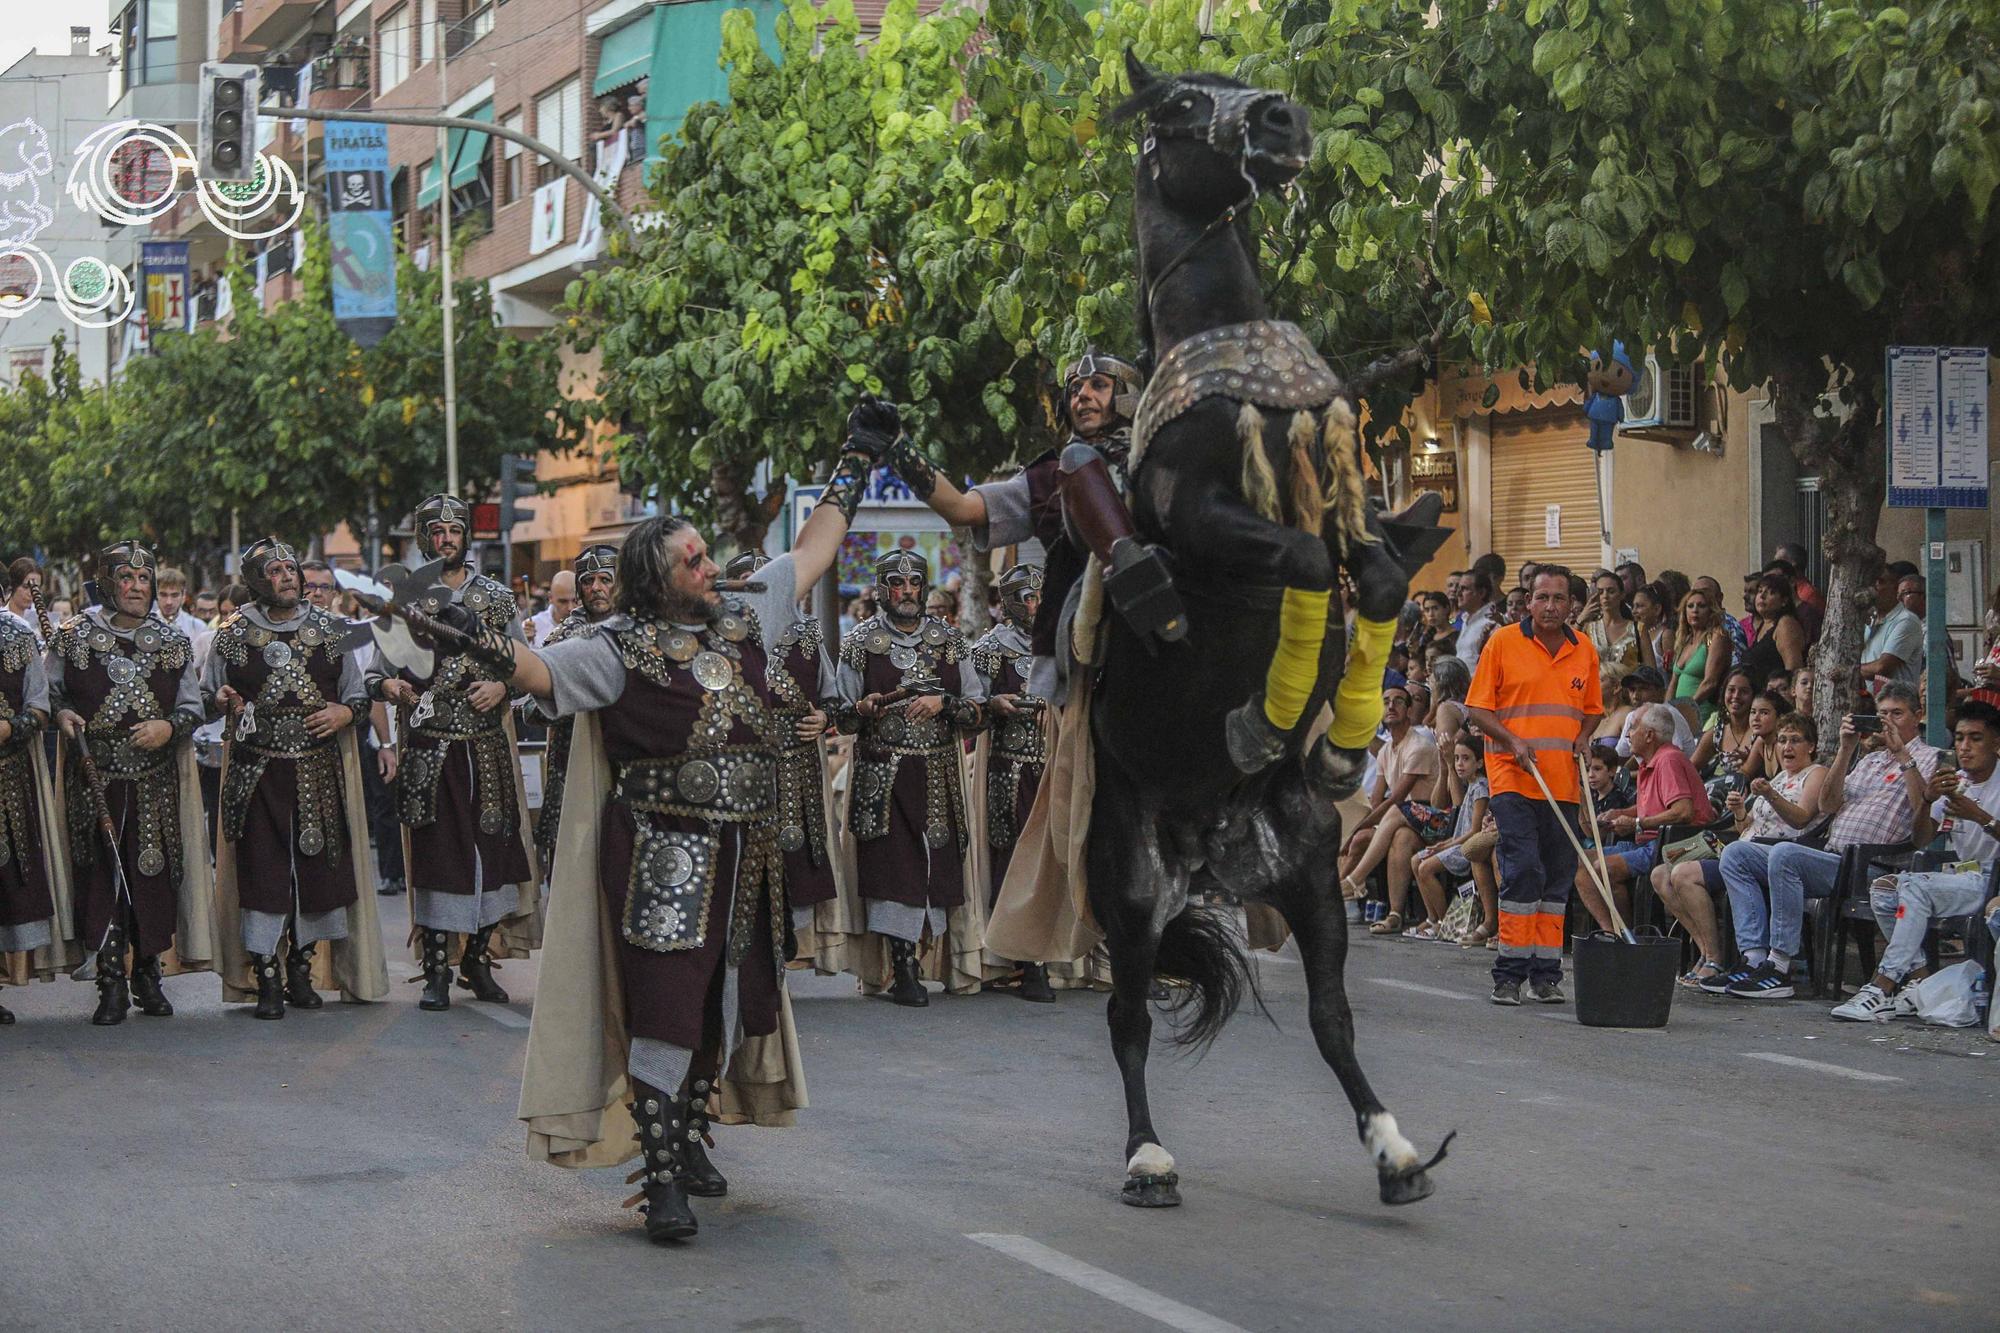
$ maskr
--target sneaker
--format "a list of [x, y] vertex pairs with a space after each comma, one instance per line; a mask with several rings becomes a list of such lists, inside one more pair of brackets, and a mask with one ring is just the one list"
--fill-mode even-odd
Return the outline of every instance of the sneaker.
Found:
[[1738, 998], [1771, 999], [1789, 999], [1795, 995], [1793, 982], [1789, 973], [1780, 971], [1767, 960], [1742, 980], [1727, 987], [1726, 994]]
[[1695, 987], [1705, 993], [1718, 995], [1728, 992], [1731, 988], [1748, 980], [1756, 970], [1746, 964], [1739, 964], [1736, 968], [1722, 972], [1696, 982]]
[[1532, 981], [1528, 988], [1530, 998], [1539, 1003], [1550, 1004], [1561, 1004], [1567, 1001], [1559, 981]]
[[1831, 1009], [1831, 1016], [1836, 1019], [1860, 1022], [1883, 1022], [1895, 1017], [1898, 997], [1891, 998], [1871, 982], [1862, 987], [1850, 1000]]
[[1503, 1006], [1518, 1006], [1522, 1003], [1521, 996], [1522, 982], [1515, 980], [1503, 980], [1495, 983], [1491, 997], [1491, 1003]]
[[1919, 1017], [1919, 1009], [1913, 992], [1914, 987], [1907, 985], [1897, 991], [1891, 999], [1890, 1018], [1912, 1018]]

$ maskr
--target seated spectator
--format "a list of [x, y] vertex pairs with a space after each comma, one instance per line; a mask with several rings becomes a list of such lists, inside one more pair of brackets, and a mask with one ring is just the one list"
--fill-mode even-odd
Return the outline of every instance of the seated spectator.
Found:
[[[1623, 808], [1636, 804], [1636, 787], [1616, 750], [1609, 745], [1593, 744], [1588, 757], [1586, 778], [1591, 787], [1594, 805], [1600, 811]], [[1588, 839], [1593, 830], [1583, 830]]]
[[[1449, 886], [1471, 875], [1471, 865], [1461, 848], [1482, 827], [1487, 813], [1488, 791], [1484, 770], [1483, 745], [1480, 738], [1468, 731], [1457, 739], [1452, 748], [1452, 765], [1440, 770], [1431, 803], [1452, 810], [1452, 822], [1445, 837], [1412, 853], [1411, 869], [1429, 920], [1410, 933], [1419, 940], [1440, 940], [1439, 928], [1444, 920]], [[1395, 934], [1400, 929], [1405, 897], [1391, 896], [1389, 917], [1370, 928], [1377, 934]], [[1398, 929], [1384, 929], [1394, 919]]]
[[1724, 682], [1721, 704], [1713, 725], [1703, 731], [1690, 760], [1704, 777], [1732, 778], [1745, 773], [1745, 765], [1753, 759], [1754, 739], [1751, 718], [1752, 706], [1758, 694], [1748, 671], [1738, 668], [1730, 671]]
[[1679, 602], [1669, 702], [1689, 715], [1690, 720], [1706, 728], [1718, 709], [1721, 686], [1731, 665], [1732, 643], [1718, 621], [1720, 608], [1710, 602], [1706, 593], [1692, 588]]
[[[1599, 814], [1599, 836], [1605, 840], [1603, 862], [1621, 917], [1630, 920], [1630, 885], [1638, 878], [1649, 876], [1660, 855], [1659, 830], [1670, 825], [1703, 826], [1714, 820], [1714, 811], [1698, 775], [1687, 755], [1673, 744], [1675, 709], [1657, 702], [1637, 710], [1627, 732], [1632, 751], [1640, 761], [1635, 804]], [[1613, 928], [1612, 917], [1587, 866], [1580, 866], [1576, 875], [1577, 892], [1596, 923], [1605, 931]]]
[[[1731, 791], [1727, 803], [1736, 836], [1774, 843], [1802, 837], [1818, 816], [1820, 791], [1827, 770], [1813, 761], [1819, 732], [1810, 717], [1791, 713], [1776, 723], [1772, 747], [1774, 776], [1753, 778], [1747, 792]], [[1730, 973], [1721, 949], [1713, 896], [1726, 891], [1719, 859], [1682, 858], [1677, 863], [1654, 867], [1652, 887], [1674, 918], [1683, 924], [1701, 952], [1695, 966], [1680, 979], [1685, 986], [1705, 988], [1713, 984], [1717, 994], [1733, 983], [1718, 980]], [[1760, 695], [1756, 707], [1769, 707], [1770, 695]]]
[[1790, 579], [1778, 574], [1766, 574], [1759, 577], [1756, 587], [1755, 615], [1751, 625], [1751, 644], [1741, 663], [1761, 682], [1781, 671], [1794, 671], [1804, 666], [1807, 644], [1806, 631], [1799, 617]]
[[1664, 673], [1672, 663], [1671, 603], [1668, 592], [1657, 583], [1644, 585], [1629, 601], [1635, 630], [1640, 665], [1658, 668]]
[[1857, 844], [1908, 845], [1919, 813], [1929, 807], [1928, 783], [1941, 758], [1937, 751], [1916, 743], [1920, 714], [1917, 691], [1898, 682], [1883, 686], [1877, 700], [1881, 729], [1866, 741], [1868, 752], [1854, 761], [1863, 743], [1853, 713], [1843, 720], [1838, 748], [1820, 790], [1819, 813], [1831, 818], [1823, 851], [1788, 842], [1771, 845], [1745, 840], [1731, 844], [1721, 855], [1721, 868], [1745, 965], [1702, 986], [1742, 998], [1775, 999], [1793, 996], [1792, 965], [1801, 941], [1804, 900], [1832, 894], [1844, 848]]
[[1468, 730], [1464, 702], [1470, 687], [1471, 671], [1463, 661], [1455, 657], [1445, 656], [1437, 659], [1428, 677], [1432, 695], [1432, 702], [1428, 722], [1441, 745], [1449, 745]]
[[1463, 948], [1483, 947], [1491, 952], [1498, 950], [1498, 886], [1495, 856], [1498, 844], [1498, 825], [1491, 813], [1490, 808], [1478, 827], [1457, 849], [1465, 857], [1474, 886], [1481, 915], [1476, 925], [1466, 931], [1459, 941]]
[[1989, 873], [1997, 849], [1995, 812], [2000, 812], [2000, 773], [1996, 773], [1996, 759], [2000, 759], [2000, 709], [1973, 700], [1961, 706], [1954, 731], [1956, 767], [1940, 767], [1926, 788], [1932, 804], [1917, 818], [1913, 841], [1925, 844], [1935, 830], [1947, 832], [1957, 862], [1941, 871], [1906, 872], [1878, 879], [1871, 885], [1871, 908], [1887, 943], [1874, 977], [1854, 997], [1830, 1011], [1835, 1018], [1856, 1021], [1883, 1021], [1914, 1009], [1900, 1002], [1904, 987], [1924, 974], [1924, 944], [1932, 919], [1977, 914], [1985, 901]]
[[[1436, 744], [1416, 731], [1410, 713], [1411, 698], [1407, 688], [1391, 687], [1383, 691], [1384, 716], [1375, 776], [1363, 786], [1371, 798], [1370, 810], [1353, 830], [1343, 856], [1340, 887], [1348, 901], [1366, 897], [1365, 881], [1375, 868], [1387, 862], [1391, 896], [1398, 895], [1398, 881], [1407, 879], [1409, 854], [1421, 844], [1416, 828], [1426, 821], [1429, 805], [1419, 806], [1415, 799], [1420, 791], [1428, 797], [1440, 766]], [[1402, 856], [1393, 856], [1400, 834], [1403, 843]], [[1433, 821], [1443, 826], [1449, 822], [1447, 813]], [[1407, 894], [1406, 881], [1400, 891]]]
[[1924, 673], [1924, 623], [1898, 601], [1897, 590], [1903, 577], [1915, 569], [1899, 561], [1886, 566], [1876, 577], [1874, 588], [1874, 611], [1867, 628], [1856, 679], [1857, 687], [1878, 695], [1885, 684], [1900, 683], [1915, 688]]
[[[1622, 759], [1631, 757], [1633, 752], [1628, 733], [1634, 717], [1639, 709], [1651, 704], [1665, 702], [1666, 676], [1659, 668], [1642, 666], [1627, 676], [1623, 684], [1623, 692], [1630, 704], [1621, 711], [1615, 737], [1606, 736], [1601, 726], [1594, 739], [1612, 740], [1617, 754]], [[1685, 754], [1691, 755], [1699, 743], [1699, 735], [1679, 709], [1673, 709], [1674, 714], [1681, 718], [1672, 741]]]

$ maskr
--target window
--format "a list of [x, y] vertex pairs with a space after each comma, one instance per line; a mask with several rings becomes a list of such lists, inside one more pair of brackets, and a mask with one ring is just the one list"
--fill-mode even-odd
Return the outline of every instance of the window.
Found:
[[182, 81], [178, 67], [178, 0], [137, 0], [120, 14], [118, 21], [121, 49], [121, 90], [136, 86]]
[[377, 30], [378, 67], [380, 78], [378, 92], [394, 88], [408, 77], [411, 71], [411, 15], [407, 5], [399, 5], [385, 16]]
[[[524, 197], [524, 150], [521, 145], [510, 140], [501, 139], [504, 168], [502, 173], [503, 187], [502, 204], [513, 203]], [[524, 110], [517, 109], [502, 120], [502, 127], [519, 132], [526, 132]]]
[[416, 47], [418, 65], [429, 63], [433, 59], [438, 19], [438, 0], [421, 0], [420, 16]]
[[[582, 138], [580, 81], [574, 77], [536, 98], [534, 135], [566, 158], [575, 161], [581, 158]], [[536, 180], [538, 185], [546, 183], [559, 173], [555, 165], [546, 159], [538, 159]]]

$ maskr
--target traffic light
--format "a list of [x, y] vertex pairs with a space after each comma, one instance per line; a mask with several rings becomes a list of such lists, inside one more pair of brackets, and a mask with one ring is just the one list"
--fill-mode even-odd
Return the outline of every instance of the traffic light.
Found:
[[500, 504], [499, 527], [504, 539], [516, 524], [533, 518], [533, 508], [520, 505], [518, 501], [523, 495], [532, 496], [538, 492], [536, 477], [536, 461], [533, 455], [506, 454], [500, 458]]
[[259, 68], [250, 64], [204, 63], [200, 68], [201, 79], [197, 144], [197, 165], [199, 178], [214, 181], [249, 181], [254, 178], [257, 158], [257, 101], [259, 89]]

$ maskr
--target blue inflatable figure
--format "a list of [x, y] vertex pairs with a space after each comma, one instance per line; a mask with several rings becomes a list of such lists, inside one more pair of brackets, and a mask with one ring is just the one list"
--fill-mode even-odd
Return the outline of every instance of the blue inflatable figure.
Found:
[[1585, 406], [1585, 414], [1590, 423], [1587, 443], [1592, 450], [1609, 451], [1613, 448], [1615, 428], [1623, 421], [1622, 397], [1629, 392], [1636, 380], [1636, 372], [1622, 342], [1614, 341], [1609, 359], [1598, 352], [1592, 351], [1586, 382], [1589, 392]]

